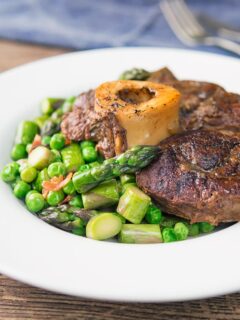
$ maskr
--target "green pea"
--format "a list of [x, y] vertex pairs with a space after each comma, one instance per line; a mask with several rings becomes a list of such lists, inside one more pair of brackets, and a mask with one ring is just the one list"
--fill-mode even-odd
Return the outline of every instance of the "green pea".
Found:
[[189, 224], [188, 226], [189, 232], [189, 236], [192, 236], [193, 237], [198, 235], [200, 231], [199, 228], [199, 224], [197, 223], [193, 223], [195, 224]]
[[85, 165], [81, 165], [78, 170], [78, 172], [83, 172], [89, 170], [91, 168], [90, 165], [91, 164], [83, 164]]
[[177, 241], [177, 238], [173, 228], [164, 228], [162, 232], [162, 235], [164, 242], [169, 243], [167, 242], [172, 242]]
[[47, 146], [50, 144], [51, 137], [49, 136], [43, 136], [41, 142], [42, 140], [42, 145]]
[[47, 168], [45, 168], [39, 172], [37, 178], [34, 182], [34, 189], [35, 189], [40, 192], [42, 191], [42, 185], [44, 181], [48, 181], [50, 178], [48, 174], [48, 172]]
[[10, 182], [10, 186], [12, 187], [13, 191], [15, 187], [18, 182], [21, 181], [20, 176], [17, 176], [15, 180], [12, 182]]
[[15, 181], [19, 173], [19, 167], [20, 167], [18, 163], [14, 162], [10, 163], [5, 166], [4, 167], [1, 174], [2, 180], [6, 182], [11, 182]]
[[63, 201], [65, 196], [64, 195], [63, 191], [61, 190], [57, 191], [51, 191], [49, 192], [47, 197], [47, 201], [50, 206], [56, 206]]
[[94, 142], [89, 140], [84, 140], [86, 141], [82, 141], [81, 144], [80, 143], [82, 149], [86, 148], [87, 147], [91, 147], [95, 148], [95, 143]]
[[174, 229], [175, 235], [176, 233], [177, 240], [183, 240], [187, 239], [189, 231], [187, 226], [183, 223], [181, 222], [179, 222], [175, 224]]
[[57, 221], [62, 223], [67, 222], [70, 220], [70, 216], [72, 215], [67, 212], [59, 212], [57, 217]]
[[77, 195], [73, 197], [69, 202], [70, 205], [74, 207], [76, 207], [83, 208], [83, 204], [81, 195]]
[[27, 193], [31, 190], [31, 186], [27, 183], [23, 181], [21, 181], [21, 180], [17, 182], [14, 187], [14, 194], [17, 198], [21, 199], [25, 197]]
[[50, 150], [52, 151], [53, 158], [53, 162], [61, 162], [62, 160], [61, 153], [57, 150], [55, 149]]
[[27, 157], [26, 147], [25, 145], [20, 143], [21, 144], [16, 144], [12, 149], [11, 154], [11, 158], [15, 161], [22, 159]]
[[37, 212], [41, 211], [44, 207], [45, 205], [45, 201], [42, 195], [36, 191], [32, 191], [28, 192], [25, 199], [26, 205], [29, 210], [29, 211], [33, 212]]
[[52, 178], [58, 176], [64, 176], [66, 173], [67, 172], [66, 167], [62, 162], [55, 162], [51, 164], [50, 164], [48, 168], [48, 174], [50, 178]]
[[89, 147], [91, 146], [83, 148], [82, 149], [82, 153], [83, 157], [86, 162], [93, 162], [97, 160], [97, 152], [94, 147]]
[[84, 236], [85, 234], [85, 226], [83, 220], [81, 218], [77, 217], [77, 219], [76, 217], [72, 223], [73, 229], [72, 228], [72, 233], [80, 236]]
[[64, 193], [65, 193], [69, 195], [71, 195], [75, 193], [75, 188], [72, 181], [69, 181], [65, 187], [63, 189]]
[[199, 225], [200, 231], [203, 233], [207, 233], [213, 231], [215, 227], [212, 225], [206, 222], [200, 222]]
[[30, 183], [31, 182], [35, 180], [37, 176], [37, 172], [36, 168], [32, 167], [26, 167], [26, 168], [22, 170], [20, 176], [23, 181], [26, 182]]
[[79, 228], [74, 228], [72, 231], [73, 234], [80, 236], [85, 236], [86, 232], [86, 231], [85, 227], [77, 227]]
[[146, 221], [150, 224], [159, 224], [161, 220], [162, 216], [162, 213], [160, 209], [154, 205], [152, 204], [150, 204], [148, 208], [147, 212], [145, 216]]
[[50, 141], [50, 148], [53, 149], [61, 150], [64, 147], [65, 143], [65, 138], [62, 133], [57, 133], [53, 135]]

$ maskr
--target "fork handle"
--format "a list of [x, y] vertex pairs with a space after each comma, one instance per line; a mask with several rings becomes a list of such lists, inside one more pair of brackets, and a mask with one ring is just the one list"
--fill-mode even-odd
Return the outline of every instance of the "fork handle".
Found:
[[226, 50], [230, 52], [234, 53], [238, 55], [240, 55], [240, 44], [237, 43], [230, 40], [225, 39], [220, 37], [208, 37], [205, 39], [205, 43], [209, 45], [214, 45], [218, 47]]

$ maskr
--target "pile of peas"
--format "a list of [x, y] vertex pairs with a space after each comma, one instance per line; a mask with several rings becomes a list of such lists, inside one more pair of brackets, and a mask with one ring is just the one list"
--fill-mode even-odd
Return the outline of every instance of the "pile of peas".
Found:
[[[55, 177], [64, 176], [67, 174], [67, 169], [62, 160], [60, 151], [65, 147], [65, 138], [61, 133], [57, 133], [52, 136], [42, 136], [42, 145], [50, 148], [54, 155], [54, 159], [52, 163], [50, 163], [48, 167], [40, 171], [35, 168], [27, 164], [27, 145], [21, 144], [15, 144], [11, 152], [11, 158], [15, 161], [7, 165], [6, 165], [2, 171], [2, 178], [5, 182], [10, 183], [13, 188], [14, 195], [19, 199], [25, 199], [26, 207], [32, 212], [38, 212], [47, 206], [56, 206], [62, 202], [67, 195], [74, 195], [69, 203], [71, 206], [82, 208], [82, 204], [81, 195], [76, 195], [72, 180], [61, 190], [57, 191], [50, 191], [45, 201], [37, 185], [38, 179], [42, 176], [42, 181]], [[90, 141], [84, 141], [80, 143], [83, 159], [86, 163], [97, 162], [98, 156], [94, 142]]]
[[[83, 171], [99, 165], [103, 160], [96, 150], [94, 141], [83, 141], [79, 143], [73, 142], [69, 143], [61, 132], [59, 126], [64, 112], [70, 111], [75, 97], [71, 97], [65, 100], [52, 98], [48, 98], [43, 101], [42, 108], [42, 116], [32, 121], [25, 121], [19, 125], [16, 142], [11, 151], [11, 157], [13, 161], [4, 167], [1, 174], [3, 181], [11, 185], [14, 195], [19, 199], [24, 200], [28, 210], [34, 213], [38, 213], [49, 207], [55, 207], [59, 205], [69, 196], [68, 204], [72, 207], [77, 208], [84, 208], [82, 195], [77, 193], [71, 180], [59, 190], [55, 191], [49, 191], [46, 197], [43, 196], [43, 182], [60, 177], [66, 177], [69, 172], [74, 171]], [[190, 225], [186, 220], [171, 216], [163, 215], [161, 211], [154, 203], [150, 203], [143, 220], [143, 224], [154, 225], [160, 225], [163, 242], [172, 242], [186, 239], [189, 237], [196, 236], [201, 233], [211, 232], [214, 228], [212, 225], [203, 222]], [[121, 195], [126, 191], [129, 186], [137, 187], [136, 183], [135, 176], [126, 174], [121, 176], [117, 181]], [[74, 221], [74, 233], [80, 235], [85, 235], [85, 226], [80, 218], [73, 217], [69, 220]], [[40, 146], [33, 149], [34, 139], [41, 134]], [[64, 221], [69, 217], [69, 213], [62, 213], [58, 216]], [[125, 219], [119, 215], [124, 224]]]

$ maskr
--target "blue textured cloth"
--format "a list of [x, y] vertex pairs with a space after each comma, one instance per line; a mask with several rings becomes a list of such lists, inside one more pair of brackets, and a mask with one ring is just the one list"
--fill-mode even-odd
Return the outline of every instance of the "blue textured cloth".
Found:
[[[0, 0], [0, 37], [11, 39], [43, 44], [60, 46], [78, 49], [86, 49], [119, 46], [136, 46], [187, 47], [178, 40], [169, 27], [162, 14], [159, 5], [160, 0]], [[240, 27], [240, 0], [188, 0], [187, 2], [193, 11], [196, 13], [202, 12], [219, 19], [236, 27]], [[225, 52], [216, 48], [197, 47], [196, 49], [201, 49], [218, 52]]]

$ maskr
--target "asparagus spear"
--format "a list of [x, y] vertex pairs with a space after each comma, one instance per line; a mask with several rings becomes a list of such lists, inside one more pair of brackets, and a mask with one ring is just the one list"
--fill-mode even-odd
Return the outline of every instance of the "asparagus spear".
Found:
[[140, 244], [153, 243], [161, 243], [162, 239], [160, 227], [159, 225], [149, 224], [124, 224], [121, 231], [119, 235], [119, 241], [123, 243], [136, 243]]
[[113, 205], [118, 202], [119, 198], [119, 194], [117, 181], [115, 179], [111, 179], [113, 180], [103, 182], [93, 189], [88, 192], [84, 194], [82, 194], [82, 199], [84, 208], [87, 209], [94, 209], [106, 206], [104, 207]]
[[106, 212], [108, 213], [101, 213], [91, 218], [87, 225], [86, 230], [86, 236], [89, 238], [96, 240], [105, 240], [111, 238], [115, 236], [120, 232], [122, 225], [121, 219], [116, 215], [114, 213], [110, 213]]
[[102, 165], [98, 166], [82, 172], [76, 172], [73, 177], [73, 182], [76, 190], [80, 193], [84, 193], [93, 188], [97, 185], [105, 180], [108, 180], [126, 173], [134, 173], [142, 168], [146, 166], [158, 155], [159, 151], [159, 147], [155, 146], [137, 146], [132, 148], [124, 153], [114, 158], [109, 159], [104, 161]]
[[117, 208], [117, 212], [123, 216], [126, 219], [131, 222], [135, 224], [140, 224], [145, 215], [151, 201], [151, 198], [144, 193], [138, 188], [134, 186], [129, 186], [121, 197]]
[[55, 133], [59, 132], [60, 130], [60, 122], [54, 121], [53, 119], [50, 119], [46, 120], [43, 124], [41, 128], [41, 136], [51, 136]]
[[54, 226], [66, 231], [74, 233], [74, 234], [83, 235], [85, 234], [85, 226], [88, 221], [98, 213], [94, 210], [88, 210], [76, 208], [72, 207], [68, 205], [60, 205], [56, 207], [51, 207], [47, 208], [38, 214], [38, 217], [42, 220]]

